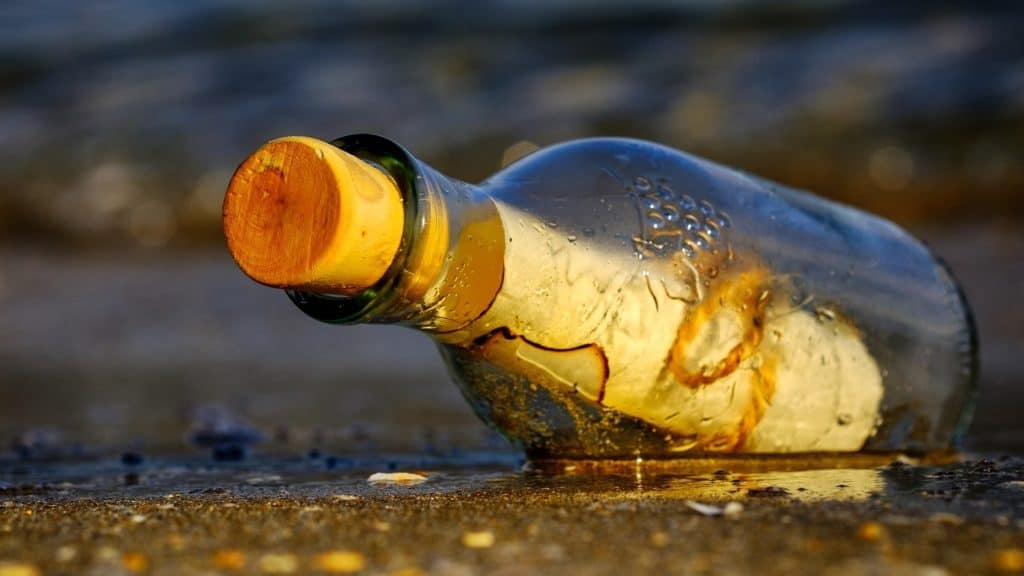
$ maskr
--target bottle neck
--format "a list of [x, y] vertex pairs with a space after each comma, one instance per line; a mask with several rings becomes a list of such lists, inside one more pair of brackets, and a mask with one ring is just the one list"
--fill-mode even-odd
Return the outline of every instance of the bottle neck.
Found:
[[404, 226], [400, 246], [388, 270], [375, 285], [352, 297], [301, 291], [288, 291], [288, 295], [301, 310], [320, 321], [343, 324], [370, 323], [399, 323], [436, 333], [458, 330], [482, 314], [490, 305], [500, 287], [503, 273], [504, 233], [494, 202], [479, 187], [446, 177], [414, 157], [399, 145], [387, 139], [371, 135], [353, 135], [334, 140], [332, 144], [383, 171], [396, 182], [403, 198]]

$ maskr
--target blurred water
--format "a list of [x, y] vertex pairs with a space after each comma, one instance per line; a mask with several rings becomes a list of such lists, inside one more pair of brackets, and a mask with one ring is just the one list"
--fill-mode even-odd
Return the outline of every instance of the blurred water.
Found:
[[650, 138], [907, 220], [1021, 214], [1024, 139], [1018, 127], [1024, 117], [1024, 49], [1017, 36], [1024, 23], [1024, 9], [921, 4], [853, 3], [640, 2], [413, 2], [221, 2], [197, 0], [173, 3], [128, 1], [7, 3], [0, 10], [0, 233], [7, 237], [150, 246], [215, 242], [220, 196], [234, 166], [261, 141], [283, 134], [307, 134], [328, 138], [363, 130], [387, 135], [454, 176], [474, 181], [497, 169], [504, 149], [523, 140], [543, 144], [597, 133]]

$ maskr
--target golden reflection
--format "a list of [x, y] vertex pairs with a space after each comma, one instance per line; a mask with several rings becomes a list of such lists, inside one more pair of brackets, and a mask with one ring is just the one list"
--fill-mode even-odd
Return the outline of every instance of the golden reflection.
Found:
[[704, 501], [725, 501], [750, 498], [769, 497], [787, 497], [805, 501], [836, 500], [862, 500], [883, 492], [885, 488], [885, 481], [878, 469], [828, 469], [824, 470], [785, 471], [670, 478], [663, 483], [653, 481], [648, 484], [647, 496]]

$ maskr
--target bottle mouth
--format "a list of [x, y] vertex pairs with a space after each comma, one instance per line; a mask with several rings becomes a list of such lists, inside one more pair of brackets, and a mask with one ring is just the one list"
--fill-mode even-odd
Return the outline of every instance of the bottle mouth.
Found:
[[258, 282], [271, 286], [349, 296], [359, 294], [379, 281], [389, 269], [398, 251], [404, 227], [403, 196], [397, 184], [388, 173], [329, 143], [307, 137], [287, 137], [271, 141], [261, 147], [241, 164], [230, 182], [224, 202], [224, 229], [230, 251], [244, 272]]
[[291, 288], [286, 290], [287, 295], [300, 310], [315, 319], [328, 323], [347, 324], [369, 321], [385, 311], [400, 308], [397, 301], [404, 296], [397, 288], [403, 277], [403, 271], [408, 267], [411, 249], [423, 223], [421, 200], [425, 195], [421, 189], [423, 184], [418, 176], [417, 163], [412, 155], [401, 146], [386, 138], [370, 134], [353, 134], [333, 140], [329, 144], [386, 174], [396, 186], [400, 195], [403, 214], [400, 242], [388, 268], [374, 284], [355, 294], [340, 294], [305, 288]]

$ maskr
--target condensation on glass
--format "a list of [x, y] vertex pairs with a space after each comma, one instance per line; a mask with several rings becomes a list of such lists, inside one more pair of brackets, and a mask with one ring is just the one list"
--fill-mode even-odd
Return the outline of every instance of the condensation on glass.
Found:
[[956, 445], [969, 419], [977, 365], [975, 336], [969, 309], [949, 270], [920, 242], [888, 221], [658, 145], [628, 139], [582, 139], [534, 152], [477, 186], [442, 176], [387, 139], [362, 135], [341, 138], [333, 144], [389, 172], [405, 197], [406, 222], [402, 246], [388, 273], [371, 289], [353, 298], [290, 291], [291, 298], [306, 312], [323, 321], [399, 323], [427, 332], [435, 339], [465, 397], [484, 420], [534, 457], [660, 457], [712, 453], [764, 453], [946, 450]]

